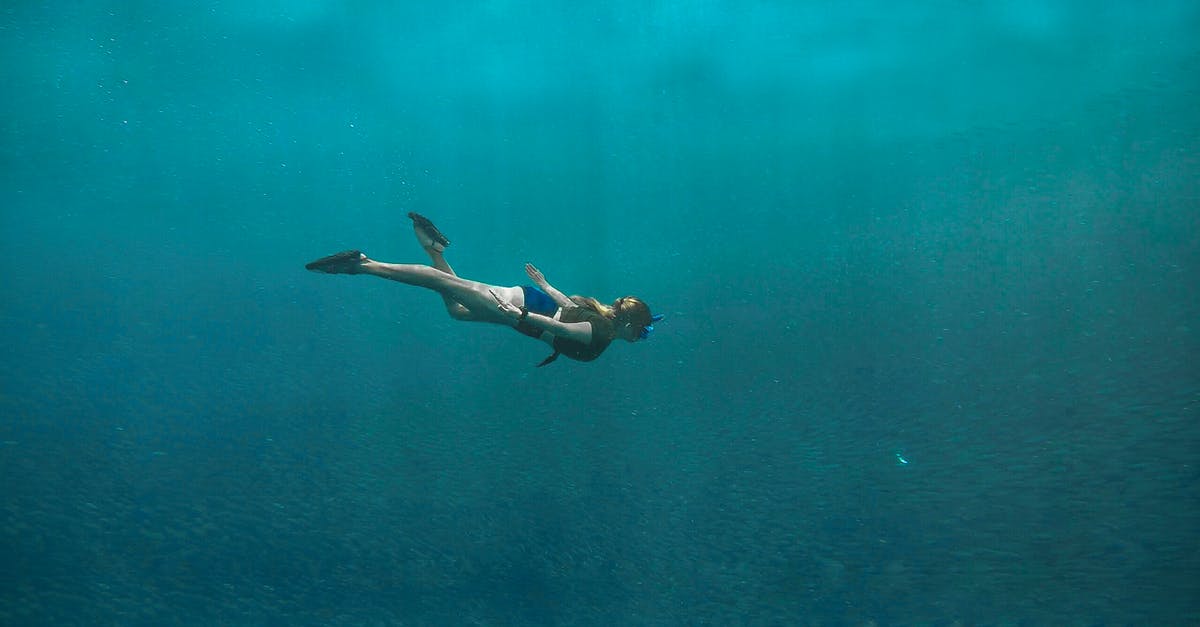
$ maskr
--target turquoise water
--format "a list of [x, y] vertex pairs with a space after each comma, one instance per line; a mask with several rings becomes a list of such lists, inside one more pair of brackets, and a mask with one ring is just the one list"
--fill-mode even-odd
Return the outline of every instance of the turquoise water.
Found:
[[[0, 267], [5, 297], [0, 300], [0, 623], [107, 625], [634, 624], [1194, 624], [1200, 621], [1198, 295], [1200, 9], [1192, 2], [1031, 3], [735, 2], [423, 3], [283, 1], [6, 3], [0, 9]], [[466, 278], [517, 285], [528, 260], [564, 291], [610, 299], [634, 293], [668, 316], [648, 343], [614, 345], [596, 362], [533, 367], [548, 349], [508, 329], [451, 321], [435, 294], [373, 278], [308, 274], [304, 262], [350, 247], [387, 261], [423, 262], [404, 213], [428, 214], [452, 240], [448, 259]]]

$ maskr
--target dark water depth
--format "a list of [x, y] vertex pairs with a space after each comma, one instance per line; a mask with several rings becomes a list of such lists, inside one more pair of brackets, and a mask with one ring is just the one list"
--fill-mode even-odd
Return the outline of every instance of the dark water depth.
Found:
[[[0, 580], [0, 625], [908, 625], [1180, 625], [1200, 623], [1200, 328], [1200, 90], [1200, 10], [1194, 2], [820, 3], [754, 2], [262, 2], [5, 2], [0, 11]], [[447, 258], [463, 277], [507, 286], [524, 282], [523, 263], [534, 262], [563, 290], [608, 300], [633, 293], [667, 316], [647, 343], [615, 343], [598, 361], [533, 368], [549, 348], [504, 328], [450, 320], [436, 294], [370, 277], [322, 276], [302, 269], [313, 258], [354, 247], [384, 261], [424, 263], [405, 212], [428, 214], [452, 239]]]

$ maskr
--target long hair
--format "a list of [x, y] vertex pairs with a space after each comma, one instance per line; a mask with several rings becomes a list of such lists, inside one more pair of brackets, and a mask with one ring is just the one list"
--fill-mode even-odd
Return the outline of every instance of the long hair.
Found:
[[570, 298], [580, 306], [590, 309], [610, 320], [622, 322], [627, 322], [644, 327], [652, 323], [651, 311], [645, 303], [636, 297], [628, 296], [618, 298], [611, 306], [601, 303], [595, 298], [575, 295]]

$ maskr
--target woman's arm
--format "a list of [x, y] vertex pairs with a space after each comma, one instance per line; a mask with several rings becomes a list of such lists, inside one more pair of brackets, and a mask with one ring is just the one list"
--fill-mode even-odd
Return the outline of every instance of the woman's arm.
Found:
[[562, 308], [571, 308], [579, 306], [560, 291], [555, 288], [548, 283], [541, 271], [528, 262], [525, 266], [525, 271], [538, 287], [548, 295]]
[[577, 322], [565, 323], [550, 317], [531, 312], [502, 299], [494, 291], [490, 292], [497, 303], [497, 307], [516, 321], [523, 321], [536, 328], [552, 334], [557, 338], [562, 338], [586, 344], [590, 343], [592, 339], [592, 326], [590, 322]]
[[575, 341], [584, 344], [589, 344], [592, 339], [592, 326], [590, 322], [577, 322], [565, 323], [550, 317], [532, 312], [528, 312], [524, 319], [526, 323], [538, 329], [548, 332], [556, 337]]

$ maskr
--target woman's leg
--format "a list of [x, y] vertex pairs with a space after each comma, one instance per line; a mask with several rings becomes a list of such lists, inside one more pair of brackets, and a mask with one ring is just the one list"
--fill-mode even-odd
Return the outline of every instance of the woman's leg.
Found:
[[[459, 320], [480, 321], [513, 326], [514, 322], [510, 317], [500, 312], [490, 292], [495, 292], [499, 297], [520, 306], [524, 303], [523, 292], [520, 287], [506, 287], [492, 286], [474, 281], [466, 280], [433, 267], [417, 264], [396, 264], [380, 262], [364, 258], [357, 269], [359, 273], [372, 275], [436, 291], [448, 302], [452, 301], [462, 310], [452, 310], [451, 315]], [[456, 315], [455, 311], [463, 312]]]
[[[514, 326], [514, 320], [500, 312], [492, 293], [519, 307], [524, 305], [524, 293], [521, 287], [499, 287], [463, 279], [457, 276], [444, 258], [443, 251], [448, 242], [426, 218], [410, 213], [418, 242], [430, 257], [433, 266], [414, 264], [393, 264], [374, 261], [357, 250], [348, 250], [319, 259], [306, 265], [308, 270], [336, 274], [369, 274], [439, 292], [451, 317], [466, 321], [481, 321]], [[425, 228], [432, 229], [433, 233], [427, 232]]]
[[[452, 276], [457, 276], [446, 260], [443, 253], [445, 247], [422, 228], [422, 222], [427, 222], [427, 220], [411, 213], [409, 218], [413, 218], [413, 225], [414, 233], [418, 242], [430, 258], [434, 268]], [[451, 317], [458, 320], [470, 321], [474, 319], [472, 312], [465, 306], [443, 292], [442, 297], [447, 310]]]

